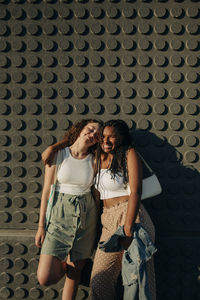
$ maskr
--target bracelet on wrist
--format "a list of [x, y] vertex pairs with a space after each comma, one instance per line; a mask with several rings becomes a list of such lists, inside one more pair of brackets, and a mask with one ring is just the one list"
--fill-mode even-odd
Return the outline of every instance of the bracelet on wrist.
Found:
[[38, 225], [38, 227], [44, 228], [44, 226], [42, 225]]

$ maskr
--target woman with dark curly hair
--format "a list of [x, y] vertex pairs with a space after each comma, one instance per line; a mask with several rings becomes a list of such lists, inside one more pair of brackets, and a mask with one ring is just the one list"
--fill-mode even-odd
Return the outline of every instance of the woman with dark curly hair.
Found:
[[[41, 248], [41, 254], [37, 274], [40, 284], [47, 286], [56, 283], [66, 274], [66, 278], [62, 296], [62, 300], [71, 300], [75, 299], [80, 278], [80, 274], [87, 258], [92, 254], [96, 235], [97, 211], [96, 205], [91, 193], [91, 187], [93, 184], [94, 175], [93, 150], [99, 138], [100, 121], [90, 119], [80, 121], [71, 127], [66, 133], [64, 139], [61, 143], [63, 149], [57, 155], [62, 158], [56, 173], [55, 152], [60, 148], [60, 142], [46, 149], [47, 153], [51, 160], [54, 155], [55, 157], [53, 164], [51, 165], [46, 164], [45, 171], [44, 183], [41, 200], [39, 224], [35, 239], [35, 243], [37, 247]], [[45, 215], [51, 186], [54, 181], [55, 171], [57, 179], [55, 197], [49, 222], [47, 228], [45, 224]]]
[[[100, 239], [100, 243], [107, 241], [117, 230], [119, 226], [123, 226], [124, 236], [121, 241], [123, 249], [127, 249], [131, 244], [133, 235], [133, 227], [135, 223], [140, 223], [154, 241], [154, 226], [148, 214], [141, 203], [142, 181], [142, 168], [140, 160], [132, 144], [131, 138], [127, 124], [121, 120], [112, 120], [105, 123], [101, 130], [102, 132], [102, 137], [97, 149], [96, 162], [96, 188], [99, 192], [99, 198], [103, 203], [103, 212], [101, 216], [102, 230]], [[122, 259], [123, 251], [115, 252], [105, 252], [98, 248], [95, 255], [91, 279], [91, 284], [92, 300], [112, 300], [116, 299], [117, 289], [117, 283], [118, 277], [122, 268]], [[154, 267], [152, 259], [147, 264], [148, 282], [152, 298], [151, 299], [156, 300]]]

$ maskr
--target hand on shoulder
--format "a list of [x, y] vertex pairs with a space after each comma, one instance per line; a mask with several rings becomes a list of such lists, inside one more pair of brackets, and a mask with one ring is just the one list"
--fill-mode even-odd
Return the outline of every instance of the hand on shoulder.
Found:
[[42, 160], [45, 166], [46, 164], [50, 166], [52, 165], [50, 164], [52, 164], [54, 160], [54, 156], [55, 154], [54, 150], [52, 146], [48, 146], [42, 153]]

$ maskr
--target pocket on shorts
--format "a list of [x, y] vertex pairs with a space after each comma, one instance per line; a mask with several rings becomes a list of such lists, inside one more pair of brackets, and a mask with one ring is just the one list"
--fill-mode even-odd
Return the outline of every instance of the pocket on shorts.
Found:
[[57, 226], [59, 227], [66, 228], [73, 226], [75, 222], [74, 222], [77, 218], [75, 215], [75, 209], [73, 204], [68, 201], [68, 199], [61, 194], [58, 197], [56, 202], [52, 210], [51, 223], [53, 223]]

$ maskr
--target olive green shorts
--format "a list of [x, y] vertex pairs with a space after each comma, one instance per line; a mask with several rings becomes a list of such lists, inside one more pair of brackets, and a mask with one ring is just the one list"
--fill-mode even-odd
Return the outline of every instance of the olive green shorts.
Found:
[[74, 261], [87, 258], [91, 256], [94, 248], [94, 244], [96, 236], [97, 212], [97, 208], [91, 193], [76, 196], [57, 192], [55, 193], [54, 204], [52, 210], [49, 224], [46, 233], [45, 239], [42, 246], [41, 253], [55, 256], [62, 260], [66, 260], [69, 253], [71, 261]]

